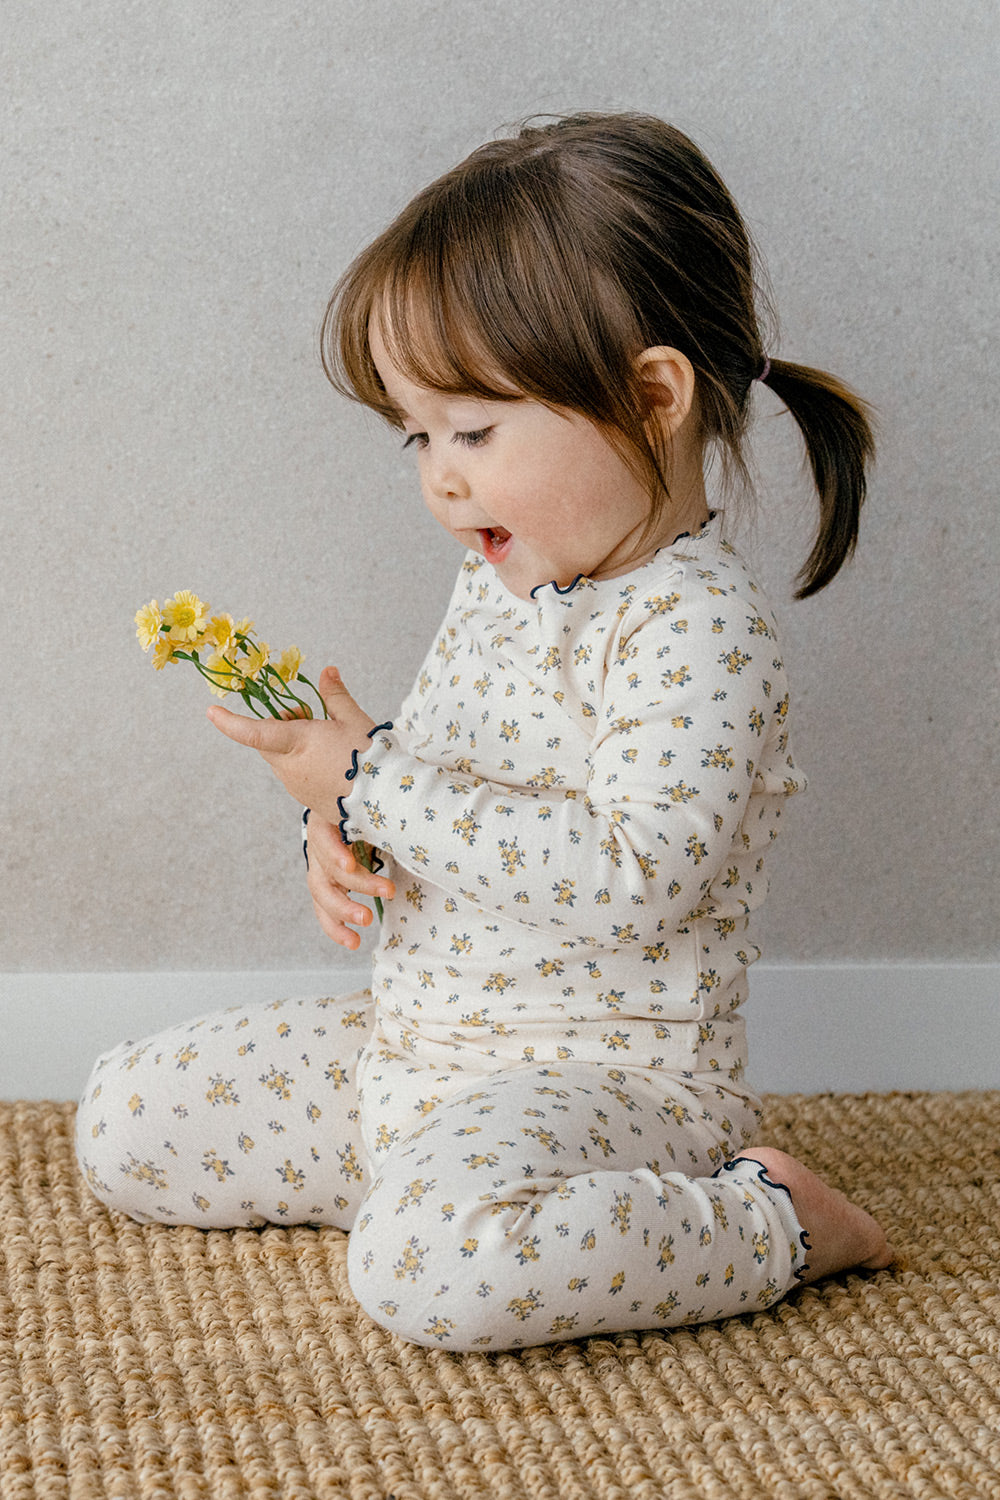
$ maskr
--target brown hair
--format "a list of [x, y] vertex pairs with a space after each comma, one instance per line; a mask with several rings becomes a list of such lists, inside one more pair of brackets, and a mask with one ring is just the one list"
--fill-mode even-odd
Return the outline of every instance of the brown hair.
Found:
[[[720, 453], [726, 479], [748, 479], [742, 445], [748, 422], [751, 384], [766, 366], [758, 320], [754, 249], [737, 207], [711, 164], [685, 135], [657, 118], [636, 114], [580, 114], [522, 128], [516, 137], [489, 142], [417, 195], [389, 227], [355, 259], [335, 288], [322, 325], [323, 366], [335, 387], [401, 425], [372, 360], [367, 332], [374, 311], [394, 362], [417, 384], [440, 391], [502, 401], [526, 396], [581, 415], [601, 426], [649, 483], [652, 521], [666, 497], [664, 454], [651, 439], [635, 360], [644, 349], [661, 345], [678, 349], [692, 362], [702, 438]], [[801, 428], [821, 505], [818, 536], [799, 577], [798, 598], [815, 593], [829, 582], [855, 547], [873, 438], [865, 403], [831, 374], [772, 358], [766, 379]]]

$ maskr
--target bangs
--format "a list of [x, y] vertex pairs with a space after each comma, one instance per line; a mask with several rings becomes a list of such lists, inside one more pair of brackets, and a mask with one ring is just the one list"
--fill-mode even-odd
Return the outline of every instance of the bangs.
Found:
[[[414, 383], [445, 394], [467, 394], [499, 402], [527, 397], [579, 413], [604, 426], [623, 427], [622, 401], [631, 386], [630, 362], [619, 357], [623, 346], [637, 353], [642, 343], [619, 287], [595, 284], [596, 270], [564, 208], [555, 163], [543, 156], [512, 173], [486, 158], [474, 172], [456, 170], [423, 191], [387, 230], [356, 258], [336, 287], [322, 324], [323, 367], [335, 388], [399, 426], [402, 421], [376, 370], [368, 337], [374, 321], [395, 366]], [[609, 338], [586, 309], [617, 304], [627, 326]], [[613, 371], [608, 370], [610, 350], [620, 353]], [[595, 370], [614, 378], [595, 380]]]
[[372, 355], [370, 337], [371, 327], [376, 326], [393, 365], [414, 384], [448, 395], [472, 395], [489, 400], [516, 400], [525, 393], [500, 368], [500, 350], [491, 348], [475, 300], [457, 276], [434, 284], [425, 267], [409, 265], [392, 268], [385, 282], [367, 287], [348, 312], [345, 304], [339, 330], [342, 368], [350, 383], [350, 393], [397, 426], [402, 419], [385, 390]]

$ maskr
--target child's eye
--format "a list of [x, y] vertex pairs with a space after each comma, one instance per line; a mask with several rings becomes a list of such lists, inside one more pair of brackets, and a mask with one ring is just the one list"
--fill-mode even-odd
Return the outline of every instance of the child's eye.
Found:
[[[451, 441], [467, 448], [477, 448], [487, 443], [493, 430], [492, 425], [480, 429], [458, 432], [453, 435]], [[429, 444], [429, 436], [423, 432], [417, 432], [407, 436], [403, 444], [404, 450], [412, 446], [420, 450], [426, 449]]]
[[453, 440], [464, 446], [471, 448], [482, 446], [488, 441], [493, 427], [486, 427], [481, 429], [456, 433]]

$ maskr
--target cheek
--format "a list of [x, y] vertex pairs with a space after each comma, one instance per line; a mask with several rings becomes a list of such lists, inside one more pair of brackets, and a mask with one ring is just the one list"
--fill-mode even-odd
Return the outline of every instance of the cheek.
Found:
[[421, 496], [426, 507], [435, 518], [440, 520], [443, 502], [434, 494], [426, 478], [425, 474], [421, 471], [419, 475]]
[[551, 543], [571, 545], [607, 515], [609, 499], [597, 473], [585, 469], [583, 473], [575, 472], [574, 467], [567, 465], [550, 471], [536, 490], [538, 504], [530, 510], [526, 518], [528, 528], [542, 532]]
[[427, 511], [436, 523], [447, 530], [449, 529], [446, 515], [442, 508], [431, 499], [425, 498], [425, 506]]

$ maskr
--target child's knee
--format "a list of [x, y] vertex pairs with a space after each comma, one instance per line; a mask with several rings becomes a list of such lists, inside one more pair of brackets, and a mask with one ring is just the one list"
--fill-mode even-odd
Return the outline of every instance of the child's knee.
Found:
[[155, 1209], [155, 1193], [151, 1198], [149, 1190], [163, 1174], [144, 1149], [142, 1113], [136, 1101], [141, 1098], [137, 1077], [122, 1070], [121, 1061], [131, 1045], [126, 1043], [96, 1060], [77, 1107], [75, 1142], [78, 1165], [92, 1193], [109, 1207], [146, 1223], [160, 1218]]
[[487, 1308], [481, 1275], [477, 1275], [483, 1219], [489, 1212], [476, 1194], [463, 1198], [454, 1181], [447, 1185], [431, 1168], [417, 1166], [406, 1151], [394, 1152], [382, 1164], [382, 1171], [365, 1198], [350, 1234], [347, 1260], [348, 1282], [363, 1310], [379, 1325], [401, 1338], [426, 1347], [444, 1347], [453, 1351], [470, 1351], [492, 1345], [495, 1333], [492, 1305]]
[[384, 1244], [385, 1225], [379, 1226], [377, 1218], [366, 1219], [363, 1212], [349, 1236], [347, 1265], [349, 1286], [364, 1312], [378, 1325], [400, 1338], [424, 1347], [444, 1347], [454, 1352], [467, 1352], [491, 1344], [493, 1330], [483, 1325], [477, 1315], [483, 1307], [450, 1280], [435, 1255], [433, 1267], [427, 1263], [433, 1248], [427, 1236], [414, 1229], [394, 1246], [393, 1256], [376, 1260], [371, 1246]]

